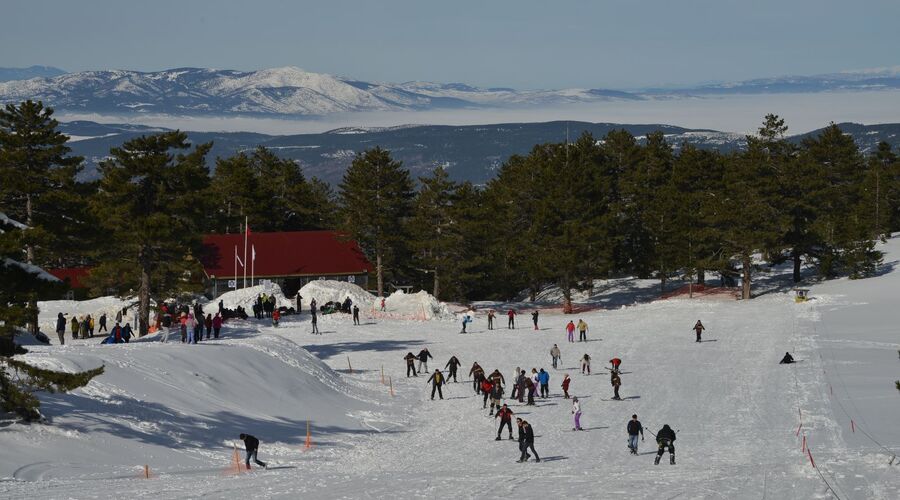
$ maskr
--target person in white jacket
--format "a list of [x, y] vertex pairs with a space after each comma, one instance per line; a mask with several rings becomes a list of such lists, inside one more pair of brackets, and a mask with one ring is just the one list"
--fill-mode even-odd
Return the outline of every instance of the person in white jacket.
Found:
[[581, 410], [580, 403], [577, 397], [573, 397], [573, 403], [572, 412], [574, 416], [574, 426], [573, 430], [583, 430], [580, 423], [580, 419], [582, 414]]

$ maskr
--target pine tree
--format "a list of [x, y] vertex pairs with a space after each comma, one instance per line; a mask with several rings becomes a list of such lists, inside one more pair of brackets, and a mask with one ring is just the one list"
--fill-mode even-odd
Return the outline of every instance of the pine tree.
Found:
[[413, 187], [408, 170], [402, 168], [402, 164], [393, 160], [387, 150], [377, 147], [357, 155], [343, 177], [340, 187], [340, 227], [352, 238], [357, 241], [366, 255], [375, 261], [378, 294], [383, 297], [385, 272], [396, 274], [401, 273], [406, 260], [406, 224], [412, 213]]
[[459, 249], [462, 243], [462, 236], [458, 231], [458, 222], [454, 217], [452, 206], [457, 185], [451, 181], [445, 169], [439, 166], [427, 177], [420, 178], [421, 185], [414, 202], [414, 213], [409, 223], [414, 262], [421, 267], [420, 271], [431, 274], [433, 278], [433, 288], [432, 293], [435, 297], [442, 298], [442, 280], [449, 281], [454, 273]]
[[120, 272], [119, 283], [137, 288], [139, 301], [139, 335], [148, 334], [151, 295], [158, 298], [175, 290], [194, 287], [202, 272], [195, 256], [200, 249], [203, 217], [207, 211], [205, 206], [209, 177], [204, 158], [212, 144], [198, 145], [194, 150], [173, 155], [173, 151], [184, 151], [190, 148], [185, 132], [174, 131], [132, 139], [111, 150], [111, 158], [100, 165], [100, 191], [91, 201], [91, 207], [108, 236], [108, 244], [100, 248], [102, 264], [92, 271], [92, 275], [108, 276], [113, 272]]

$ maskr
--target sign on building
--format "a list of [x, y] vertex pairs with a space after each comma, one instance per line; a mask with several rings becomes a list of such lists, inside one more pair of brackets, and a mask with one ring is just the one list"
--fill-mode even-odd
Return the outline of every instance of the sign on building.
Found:
[[228, 288], [231, 289], [236, 289], [237, 281], [236, 279], [231, 279], [233, 280], [228, 280], [227, 285]]

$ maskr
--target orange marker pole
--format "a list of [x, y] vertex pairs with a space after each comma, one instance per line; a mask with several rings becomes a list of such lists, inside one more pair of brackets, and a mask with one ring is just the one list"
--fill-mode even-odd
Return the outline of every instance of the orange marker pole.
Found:
[[145, 479], [149, 479], [150, 477], [149, 465], [144, 465], [144, 475]]
[[393, 398], [394, 394], [392, 386], [392, 381], [391, 377], [388, 377], [390, 392], [390, 394]]
[[307, 432], [306, 436], [305, 449], [310, 449], [311, 447], [311, 440], [310, 423], [308, 419], [307, 422]]
[[805, 453], [807, 449], [807, 438], [805, 434], [802, 439], [802, 452], [804, 452]]
[[383, 365], [381, 367], [381, 381], [382, 385], [385, 385], [385, 381]]

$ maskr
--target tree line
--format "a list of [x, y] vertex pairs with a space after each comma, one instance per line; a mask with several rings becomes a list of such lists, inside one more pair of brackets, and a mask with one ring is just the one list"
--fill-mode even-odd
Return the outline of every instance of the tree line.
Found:
[[535, 145], [528, 154], [510, 157], [486, 185], [452, 181], [445, 168], [437, 167], [427, 176], [416, 180], [388, 151], [377, 147], [357, 154], [337, 187], [305, 176], [298, 164], [261, 148], [214, 160], [214, 174], [206, 165], [211, 144], [190, 144], [185, 132], [173, 131], [138, 137], [112, 149], [99, 166], [99, 180], [79, 181], [84, 159], [72, 156], [51, 109], [30, 100], [0, 111], [0, 211], [27, 224], [30, 230], [0, 235], [0, 251], [31, 264], [49, 267], [88, 265], [93, 269], [87, 281], [94, 294], [137, 294], [140, 306], [138, 333], [147, 334], [151, 298], [160, 299], [201, 288], [201, 235], [242, 231], [245, 219], [254, 231], [336, 229], [358, 242], [374, 266], [378, 292], [382, 294], [391, 283], [424, 287], [443, 300], [508, 299], [527, 289], [532, 296], [549, 284], [558, 285], [568, 303], [573, 291], [591, 288], [594, 279], [626, 275], [658, 279], [663, 290], [668, 279], [681, 278], [702, 284], [711, 272], [742, 283], [744, 297], [749, 299], [754, 271], [759, 264], [793, 262], [795, 280], [800, 281], [802, 263], [813, 266], [820, 277], [874, 275], [881, 258], [874, 244], [900, 225], [900, 165], [887, 143], [867, 155], [835, 125], [797, 145], [787, 140], [784, 120], [770, 114], [744, 150], [728, 154], [684, 144], [675, 149], [660, 132], [640, 140], [622, 129], [597, 139], [586, 133], [574, 141]]

